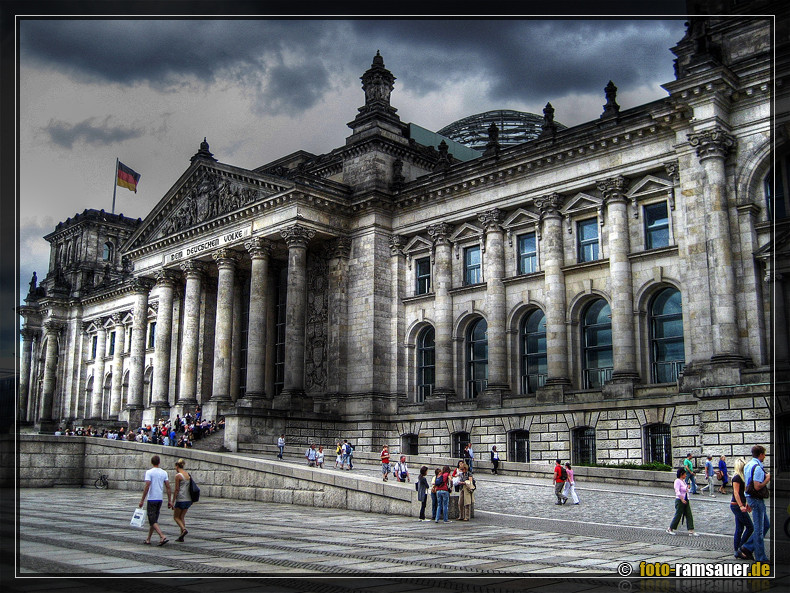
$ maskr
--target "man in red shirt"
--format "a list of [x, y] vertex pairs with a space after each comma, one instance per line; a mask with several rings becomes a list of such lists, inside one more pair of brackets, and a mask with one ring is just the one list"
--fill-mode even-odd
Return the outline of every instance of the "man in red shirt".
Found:
[[563, 474], [565, 473], [560, 459], [556, 459], [556, 464], [555, 464], [553, 477], [555, 484], [555, 494], [557, 497], [557, 501], [554, 505], [563, 505], [568, 499], [562, 494], [564, 489], [565, 481]]
[[385, 444], [381, 452], [381, 459], [382, 467], [383, 481], [387, 481], [390, 470], [390, 458], [388, 448]]

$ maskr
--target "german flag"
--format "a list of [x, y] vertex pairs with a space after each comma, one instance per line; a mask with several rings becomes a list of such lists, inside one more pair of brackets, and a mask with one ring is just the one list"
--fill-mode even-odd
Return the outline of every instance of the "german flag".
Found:
[[141, 176], [141, 175], [119, 161], [118, 163], [117, 176], [117, 185], [128, 189], [136, 193], [137, 189], [137, 185]]

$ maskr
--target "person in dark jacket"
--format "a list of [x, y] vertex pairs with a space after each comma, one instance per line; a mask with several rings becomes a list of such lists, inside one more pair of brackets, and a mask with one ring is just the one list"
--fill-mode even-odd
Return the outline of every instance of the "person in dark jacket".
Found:
[[428, 470], [427, 466], [422, 466], [419, 475], [417, 483], [415, 487], [418, 493], [418, 499], [421, 503], [420, 515], [419, 516], [419, 521], [425, 521], [425, 511], [428, 495], [429, 485], [426, 477]]
[[499, 460], [499, 455], [497, 451], [496, 445], [493, 445], [491, 451], [491, 462], [493, 466], [492, 474], [498, 474]]

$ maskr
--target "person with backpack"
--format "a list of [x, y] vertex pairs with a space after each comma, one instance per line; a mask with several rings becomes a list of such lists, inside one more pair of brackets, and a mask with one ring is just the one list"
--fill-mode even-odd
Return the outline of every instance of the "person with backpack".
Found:
[[409, 473], [406, 461], [406, 456], [401, 456], [399, 461], [395, 464], [395, 468], [393, 473], [395, 477], [398, 482], [405, 482], [410, 481]]
[[766, 448], [761, 445], [754, 445], [751, 450], [752, 458], [744, 467], [744, 476], [746, 500], [747, 505], [751, 507], [754, 530], [747, 542], [741, 546], [741, 551], [747, 558], [762, 562], [769, 562], [765, 549], [765, 538], [770, 528], [770, 523], [765, 503], [768, 493], [767, 487], [771, 479], [771, 474], [765, 471], [764, 462], [766, 454]]
[[434, 483], [436, 490], [438, 505], [435, 522], [439, 522], [441, 516], [443, 516], [443, 521], [448, 523], [449, 503], [449, 491], [448, 487], [450, 482], [450, 468], [446, 464], [442, 469], [440, 474], [436, 478]]
[[562, 505], [567, 501], [567, 497], [563, 496], [563, 491], [567, 477], [566, 469], [563, 467], [560, 459], [556, 459], [553, 475], [553, 480], [555, 484], [555, 494], [557, 498], [555, 505]]
[[347, 465], [349, 466], [349, 470], [351, 469], [350, 464], [350, 453], [351, 449], [349, 444], [347, 440], [344, 440], [341, 449], [341, 471]]
[[308, 467], [315, 467], [316, 463], [317, 456], [317, 452], [315, 448], [315, 444], [311, 444], [305, 453], [305, 457], [308, 461]]
[[184, 519], [187, 511], [193, 503], [190, 488], [191, 476], [185, 469], [185, 463], [184, 459], [178, 459], [175, 464], [176, 475], [175, 480], [175, 490], [174, 497], [175, 503], [173, 507], [174, 513], [174, 520], [181, 530], [180, 536], [175, 540], [178, 542], [184, 542], [184, 538], [188, 533]]

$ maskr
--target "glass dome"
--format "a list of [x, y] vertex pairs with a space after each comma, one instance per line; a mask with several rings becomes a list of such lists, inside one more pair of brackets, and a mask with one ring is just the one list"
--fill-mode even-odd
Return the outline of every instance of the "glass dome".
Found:
[[[499, 130], [498, 140], [501, 146], [510, 146], [536, 139], [540, 135], [544, 118], [535, 114], [510, 110], [493, 110], [463, 118], [440, 129], [437, 133], [483, 153], [489, 140], [488, 129], [492, 123], [496, 124]], [[566, 129], [565, 125], [555, 122], [558, 130]]]

